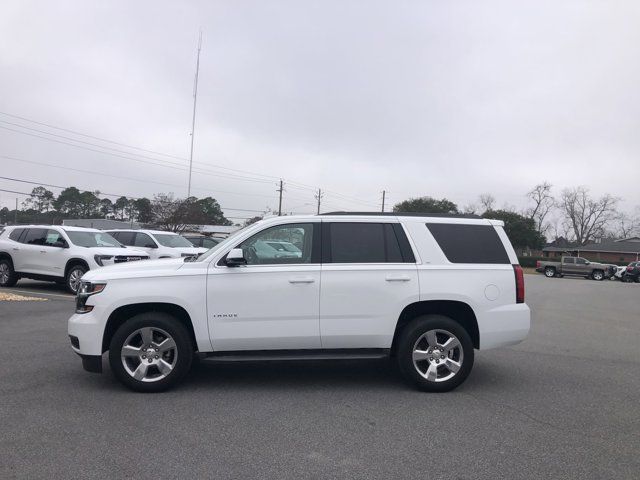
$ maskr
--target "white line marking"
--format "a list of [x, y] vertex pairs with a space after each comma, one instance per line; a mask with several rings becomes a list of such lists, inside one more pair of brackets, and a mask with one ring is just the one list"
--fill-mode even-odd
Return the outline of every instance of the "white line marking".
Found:
[[76, 298], [75, 297], [71, 295], [56, 294], [50, 293], [30, 291], [26, 290], [16, 289], [2, 289], [2, 291], [12, 292], [18, 294], [23, 294], [42, 295], [58, 297], [72, 300]]

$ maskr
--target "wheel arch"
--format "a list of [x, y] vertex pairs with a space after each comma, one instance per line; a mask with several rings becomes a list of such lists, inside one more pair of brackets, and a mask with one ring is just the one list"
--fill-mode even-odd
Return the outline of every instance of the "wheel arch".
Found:
[[90, 268], [86, 260], [85, 260], [81, 258], [72, 258], [67, 261], [67, 262], [65, 266], [64, 275], [65, 279], [71, 267], [78, 265], [81, 265], [87, 268], [87, 270], [90, 270]]
[[130, 318], [140, 313], [155, 312], [160, 312], [168, 314], [174, 317], [184, 325], [189, 333], [194, 348], [197, 349], [197, 343], [192, 321], [188, 312], [181, 306], [173, 303], [153, 302], [145, 302], [141, 303], [129, 304], [118, 307], [110, 314], [105, 326], [102, 342], [102, 353], [106, 352], [113, 336], [119, 327]]
[[437, 314], [447, 316], [461, 325], [469, 334], [472, 340], [474, 348], [478, 349], [480, 345], [480, 338], [477, 318], [471, 306], [464, 302], [456, 300], [428, 300], [415, 302], [406, 306], [401, 313], [397, 322], [393, 338], [391, 349], [391, 355], [394, 355], [397, 349], [397, 342], [400, 333], [403, 329], [410, 321], [419, 316], [431, 314]]
[[0, 251], [0, 259], [6, 259], [10, 261], [13, 266], [13, 260], [11, 256], [8, 252], [2, 251]]

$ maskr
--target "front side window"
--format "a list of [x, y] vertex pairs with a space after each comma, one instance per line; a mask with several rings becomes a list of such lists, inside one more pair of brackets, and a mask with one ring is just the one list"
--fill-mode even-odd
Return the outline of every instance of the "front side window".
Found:
[[208, 238], [204, 238], [203, 240], [202, 238], [202, 243], [198, 245], [207, 248], [212, 248], [217, 245], [221, 241]]
[[287, 264], [312, 263], [313, 232], [316, 227], [312, 222], [307, 224], [289, 224], [272, 227], [260, 232], [241, 243], [237, 248], [241, 248], [248, 265]]
[[378, 223], [361, 223], [337, 222], [327, 224], [328, 234], [325, 238], [328, 244], [325, 261], [332, 263], [398, 263], [415, 261], [412, 255], [404, 255], [408, 258], [403, 258], [399, 241], [393, 225]]
[[160, 245], [171, 248], [191, 248], [194, 246], [187, 239], [179, 235], [171, 234], [154, 234], [155, 238]]
[[97, 232], [75, 231], [66, 231], [71, 243], [77, 246], [89, 248], [96, 247], [121, 247], [120, 243], [114, 238], [106, 232]]
[[579, 257], [577, 258], [576, 259], [576, 264], [583, 265], [585, 265], [587, 263], [586, 259]]
[[64, 238], [62, 237], [61, 233], [55, 230], [49, 230], [47, 231], [46, 240], [46, 245], [49, 246], [53, 246], [58, 247], [63, 243], [65, 242]]

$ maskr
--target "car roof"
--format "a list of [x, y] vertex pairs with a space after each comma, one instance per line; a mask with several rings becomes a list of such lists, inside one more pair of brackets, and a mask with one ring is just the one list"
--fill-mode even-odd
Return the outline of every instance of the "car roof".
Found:
[[101, 230], [93, 228], [84, 227], [80, 227], [61, 225], [43, 225], [32, 224], [28, 225], [15, 225], [4, 227], [14, 229], [21, 228], [34, 228], [51, 229], [55, 229], [59, 228], [65, 231], [74, 231], [97, 232], [102, 232]]
[[143, 229], [108, 229], [107, 232], [137, 232], [151, 234], [161, 234], [178, 235], [177, 233], [168, 231], [153, 230]]
[[281, 221], [287, 221], [291, 223], [298, 221], [326, 221], [337, 220], [342, 222], [351, 220], [355, 222], [383, 222], [385, 218], [389, 221], [438, 223], [455, 224], [484, 225], [503, 226], [504, 222], [500, 220], [488, 219], [473, 215], [431, 214], [416, 213], [374, 212], [370, 213], [366, 212], [335, 212], [325, 214], [313, 215], [269, 216], [255, 223], [258, 224], [267, 225], [277, 223]]

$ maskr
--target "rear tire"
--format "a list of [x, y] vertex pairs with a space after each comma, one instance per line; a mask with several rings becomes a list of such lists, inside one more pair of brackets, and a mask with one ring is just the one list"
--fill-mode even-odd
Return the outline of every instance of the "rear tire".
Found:
[[112, 371], [120, 382], [134, 391], [152, 393], [166, 390], [180, 383], [191, 368], [194, 354], [194, 348], [188, 331], [180, 321], [168, 314], [161, 312], [147, 312], [136, 315], [128, 320], [118, 328], [111, 340], [109, 348], [109, 360]]
[[468, 376], [473, 366], [474, 360], [474, 350], [472, 341], [467, 331], [459, 324], [450, 318], [442, 315], [427, 315], [414, 318], [401, 332], [398, 343], [398, 362], [400, 370], [407, 381], [419, 389], [428, 392], [444, 392], [452, 390], [461, 384]]
[[548, 278], [552, 278], [556, 275], [556, 271], [555, 268], [551, 267], [546, 267], [544, 270], [544, 275]]
[[2, 258], [4, 259], [0, 259], [0, 287], [12, 287], [16, 284], [19, 279], [19, 277], [15, 271], [11, 260], [7, 258]]

